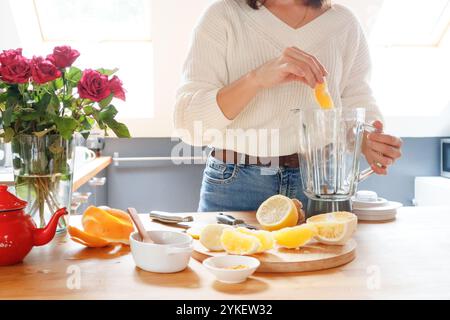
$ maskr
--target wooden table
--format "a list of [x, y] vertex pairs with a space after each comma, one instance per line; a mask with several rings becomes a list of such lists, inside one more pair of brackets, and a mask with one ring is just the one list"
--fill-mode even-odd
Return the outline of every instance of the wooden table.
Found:
[[[78, 167], [74, 170], [73, 185], [73, 191], [75, 191], [94, 177], [100, 172], [110, 165], [112, 161], [112, 157], [106, 156], [104, 157], [98, 157], [90, 162]], [[5, 184], [10, 186], [14, 186], [14, 176], [12, 172], [8, 173], [0, 173], [0, 184]]]
[[[401, 208], [396, 221], [388, 223], [360, 223], [355, 238], [358, 243], [356, 259], [345, 266], [318, 272], [286, 274], [275, 274], [257, 273], [244, 283], [230, 285], [220, 283], [198, 262], [192, 259], [185, 271], [174, 274], [157, 274], [145, 272], [135, 267], [128, 246], [98, 249], [87, 249], [73, 242], [64, 235], [58, 236], [47, 246], [34, 249], [22, 264], [0, 268], [0, 299], [218, 299], [407, 299], [450, 299], [450, 207], [434, 208], [430, 207], [416, 208]], [[214, 214], [195, 214], [199, 221], [214, 221]], [[250, 222], [255, 222], [251, 213], [232, 213]], [[147, 216], [142, 216], [148, 227], [154, 227]], [[79, 217], [72, 217], [72, 223], [79, 224]], [[78, 278], [80, 286], [77, 290]]]

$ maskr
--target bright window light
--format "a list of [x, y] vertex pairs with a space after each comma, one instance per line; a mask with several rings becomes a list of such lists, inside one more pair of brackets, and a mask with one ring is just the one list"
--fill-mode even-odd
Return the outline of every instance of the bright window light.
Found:
[[34, 0], [42, 35], [44, 41], [68, 41], [66, 40], [85, 41], [89, 40], [96, 41], [115, 41], [119, 40], [128, 41], [149, 41], [151, 38], [151, 6], [149, 0], [80, 0], [72, 1], [50, 0]]
[[371, 37], [374, 44], [385, 46], [437, 46], [448, 31], [450, 15], [450, 0], [434, 0], [430, 1], [416, 0], [384, 0], [379, 15], [373, 29]]

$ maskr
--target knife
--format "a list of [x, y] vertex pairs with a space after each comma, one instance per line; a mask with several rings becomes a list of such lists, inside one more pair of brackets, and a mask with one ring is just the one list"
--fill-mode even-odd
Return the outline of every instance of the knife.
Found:
[[219, 224], [224, 224], [241, 227], [244, 227], [248, 229], [257, 230], [258, 228], [254, 226], [250, 225], [246, 223], [242, 219], [238, 219], [230, 215], [225, 214], [221, 212], [217, 214], [216, 219]]

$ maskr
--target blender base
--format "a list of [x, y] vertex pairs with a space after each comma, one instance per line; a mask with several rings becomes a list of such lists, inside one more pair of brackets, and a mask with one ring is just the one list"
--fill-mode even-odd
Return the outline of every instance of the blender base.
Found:
[[316, 200], [308, 199], [308, 202], [306, 210], [306, 218], [316, 215], [331, 212], [341, 211], [345, 211], [352, 212], [351, 202], [350, 200], [336, 201], [328, 201]]

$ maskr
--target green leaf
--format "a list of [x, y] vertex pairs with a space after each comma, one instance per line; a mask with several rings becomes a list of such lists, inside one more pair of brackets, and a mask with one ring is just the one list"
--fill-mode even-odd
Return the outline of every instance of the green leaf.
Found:
[[104, 108], [108, 106], [111, 102], [113, 98], [113, 93], [111, 93], [108, 97], [104, 99], [99, 102], [98, 103], [98, 104], [100, 108]]
[[58, 117], [54, 117], [54, 121], [56, 125], [58, 131], [61, 135], [63, 138], [67, 139], [67, 140], [71, 138], [75, 130], [78, 126], [78, 122], [75, 119], [67, 117], [62, 118]]
[[117, 121], [114, 119], [109, 119], [104, 121], [110, 129], [114, 132], [117, 137], [122, 138], [130, 138], [131, 136], [128, 129], [126, 125]]
[[71, 67], [65, 76], [67, 81], [71, 82], [71, 83], [74, 87], [80, 80], [82, 76], [82, 71], [79, 69], [75, 67]]
[[4, 127], [10, 127], [12, 122], [12, 118], [14, 107], [14, 105], [12, 105], [8, 102], [9, 100], [9, 98], [6, 105], [6, 109], [3, 113], [2, 111], [3, 123]]
[[63, 79], [61, 78], [59, 78], [53, 81], [54, 87], [57, 90], [62, 88], [64, 84]]
[[48, 106], [50, 103], [52, 98], [51, 94], [47, 93], [45, 93], [40, 100], [36, 105], [36, 108], [38, 112], [42, 113], [46, 111]]
[[112, 119], [116, 116], [118, 112], [116, 108], [112, 105], [108, 105], [108, 106], [102, 109], [99, 113], [99, 119], [106, 122], [108, 120]]
[[116, 73], [119, 69], [118, 68], [110, 69], [101, 68], [97, 69], [97, 71], [104, 75], [109, 76], [110, 76]]
[[40, 138], [41, 137], [45, 136], [47, 133], [53, 131], [55, 128], [55, 126], [50, 127], [52, 128], [47, 128], [41, 131], [37, 132], [33, 132], [34, 135]]

